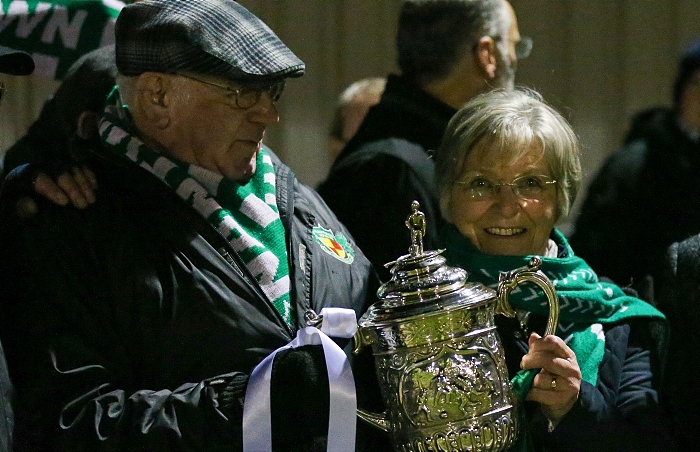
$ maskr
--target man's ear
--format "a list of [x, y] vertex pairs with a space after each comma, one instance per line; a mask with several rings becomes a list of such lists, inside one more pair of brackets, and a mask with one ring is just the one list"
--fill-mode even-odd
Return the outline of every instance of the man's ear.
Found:
[[171, 80], [167, 75], [153, 72], [145, 72], [138, 77], [136, 84], [139, 100], [140, 107], [147, 118], [153, 122], [157, 127], [162, 128], [167, 127], [170, 121], [168, 108], [170, 104], [171, 93], [170, 89], [171, 85]]
[[492, 80], [496, 77], [497, 63], [497, 50], [495, 40], [488, 36], [484, 36], [479, 39], [476, 46], [475, 55], [477, 66], [485, 79]]

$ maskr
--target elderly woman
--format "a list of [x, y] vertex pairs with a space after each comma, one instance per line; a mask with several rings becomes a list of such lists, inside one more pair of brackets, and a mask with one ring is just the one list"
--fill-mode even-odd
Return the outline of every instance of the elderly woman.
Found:
[[510, 375], [520, 382], [528, 375], [534, 376], [521, 389], [525, 401], [526, 425], [524, 439], [536, 450], [654, 450], [666, 441], [666, 432], [657, 407], [658, 368], [665, 335], [665, 321], [661, 312], [639, 299], [628, 295], [616, 285], [599, 280], [593, 270], [573, 252], [563, 234], [554, 228], [555, 224], [567, 215], [578, 191], [581, 179], [578, 140], [567, 121], [534, 92], [525, 90], [505, 91], [497, 90], [474, 98], [453, 117], [436, 154], [436, 177], [442, 213], [448, 224], [443, 236], [448, 264], [467, 269], [470, 280], [494, 286], [500, 272], [524, 266], [533, 254], [543, 257], [542, 271], [552, 280], [559, 297], [560, 311], [557, 335], [541, 337], [548, 312], [546, 298], [533, 296], [535, 286], [522, 285], [511, 294], [510, 301], [517, 313], [514, 319], [498, 318], [497, 325], [504, 347]]

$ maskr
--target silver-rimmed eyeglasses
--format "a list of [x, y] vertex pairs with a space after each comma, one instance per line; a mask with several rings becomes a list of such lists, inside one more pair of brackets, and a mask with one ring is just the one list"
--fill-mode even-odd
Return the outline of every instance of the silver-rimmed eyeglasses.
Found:
[[268, 93], [273, 102], [277, 102], [280, 98], [283, 92], [285, 85], [285, 80], [280, 80], [271, 84], [247, 84], [237, 88], [208, 81], [189, 75], [181, 74], [177, 74], [183, 77], [225, 90], [233, 96], [234, 96], [236, 105], [242, 109], [247, 109], [252, 107], [258, 103], [263, 93]]
[[514, 194], [518, 197], [525, 200], [539, 200], [544, 197], [550, 186], [556, 185], [557, 181], [545, 175], [526, 175], [518, 176], [509, 183], [500, 182], [483, 175], [478, 174], [467, 176], [464, 180], [456, 181], [455, 184], [459, 185], [468, 196], [474, 200], [489, 200], [495, 198], [502, 186], [509, 186]]

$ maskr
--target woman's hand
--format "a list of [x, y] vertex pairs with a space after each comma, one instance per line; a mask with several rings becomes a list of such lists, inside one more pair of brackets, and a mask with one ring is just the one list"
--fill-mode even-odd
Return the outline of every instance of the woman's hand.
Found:
[[575, 354], [565, 343], [562, 339], [554, 335], [550, 335], [543, 338], [536, 333], [532, 333], [528, 339], [529, 351], [521, 360], [521, 369], [542, 368], [535, 378], [532, 387], [526, 399], [541, 403], [541, 408], [546, 417], [555, 425], [574, 406], [579, 394], [582, 375]]

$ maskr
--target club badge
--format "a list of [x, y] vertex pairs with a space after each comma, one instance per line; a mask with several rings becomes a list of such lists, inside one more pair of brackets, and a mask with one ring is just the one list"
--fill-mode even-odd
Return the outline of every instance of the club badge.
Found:
[[318, 243], [323, 251], [331, 255], [342, 262], [350, 264], [354, 261], [354, 249], [343, 234], [339, 233], [335, 234], [329, 229], [324, 228], [320, 226], [315, 226], [312, 231], [313, 240]]

